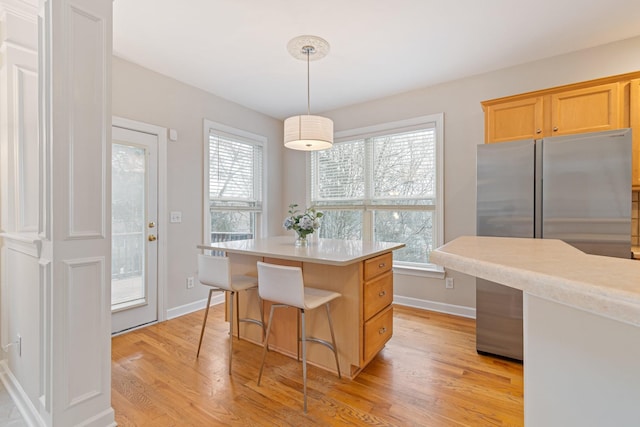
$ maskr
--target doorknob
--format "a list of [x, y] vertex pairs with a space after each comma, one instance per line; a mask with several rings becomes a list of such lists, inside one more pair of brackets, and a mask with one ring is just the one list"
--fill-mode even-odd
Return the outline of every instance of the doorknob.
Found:
[[149, 221], [148, 228], [154, 228], [156, 224], [154, 223], [156, 222], [151, 221], [150, 223]]
[[148, 240], [152, 242], [157, 240], [157, 237], [156, 236], [151, 234], [151, 235], [148, 236]]

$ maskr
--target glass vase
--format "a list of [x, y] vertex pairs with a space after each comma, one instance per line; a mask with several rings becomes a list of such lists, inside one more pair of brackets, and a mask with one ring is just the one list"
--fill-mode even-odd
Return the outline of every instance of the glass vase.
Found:
[[308, 243], [307, 236], [303, 234], [297, 233], [296, 234], [295, 247], [307, 247], [308, 245]]

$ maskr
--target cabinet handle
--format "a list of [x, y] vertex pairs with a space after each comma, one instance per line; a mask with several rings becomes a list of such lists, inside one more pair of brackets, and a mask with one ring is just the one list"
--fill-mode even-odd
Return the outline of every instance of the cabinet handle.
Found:
[[540, 134], [541, 133], [541, 129], [537, 128], [539, 129], [536, 129], [536, 134]]
[[380, 263], [379, 266], [379, 268], [384, 268], [386, 264], [384, 263]]
[[386, 295], [386, 291], [385, 290], [381, 290], [383, 291], [379, 292], [379, 296], [382, 297]]
[[554, 127], [553, 130], [554, 132], [558, 131], [558, 127]]
[[380, 327], [379, 334], [381, 334], [381, 335], [385, 333], [386, 333], [387, 330], [386, 327], [382, 327], [381, 329]]

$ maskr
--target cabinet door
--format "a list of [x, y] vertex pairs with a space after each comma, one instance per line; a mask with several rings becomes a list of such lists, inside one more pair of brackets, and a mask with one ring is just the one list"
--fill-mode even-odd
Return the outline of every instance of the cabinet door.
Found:
[[630, 114], [630, 126], [632, 130], [632, 186], [636, 189], [640, 188], [640, 79], [635, 79], [630, 82], [630, 106], [629, 110]]
[[526, 139], [534, 139], [542, 136], [543, 116], [543, 96], [504, 102], [491, 105], [485, 105], [485, 143], [494, 143]]
[[610, 130], [622, 128], [622, 111], [620, 97], [619, 82], [591, 87], [567, 91], [551, 95], [552, 135], [562, 135]]

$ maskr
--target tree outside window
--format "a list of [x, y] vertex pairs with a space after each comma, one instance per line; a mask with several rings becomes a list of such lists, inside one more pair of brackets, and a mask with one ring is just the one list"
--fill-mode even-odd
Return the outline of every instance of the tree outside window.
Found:
[[365, 129], [352, 130], [345, 136], [338, 138], [332, 149], [311, 153], [311, 204], [325, 213], [319, 237], [331, 238], [399, 242], [405, 243], [407, 247], [394, 252], [394, 262], [398, 265], [429, 267], [429, 254], [440, 242], [442, 233], [439, 218], [442, 214], [441, 171], [437, 166], [441, 164], [442, 148], [441, 134], [442, 114], [424, 118]]

